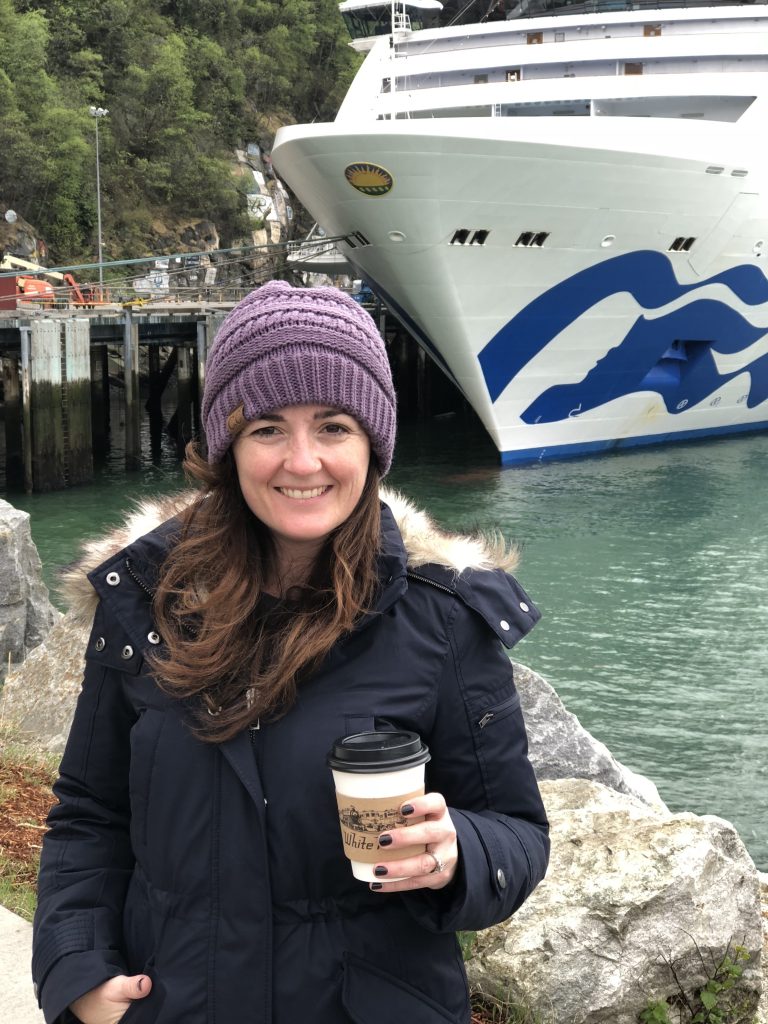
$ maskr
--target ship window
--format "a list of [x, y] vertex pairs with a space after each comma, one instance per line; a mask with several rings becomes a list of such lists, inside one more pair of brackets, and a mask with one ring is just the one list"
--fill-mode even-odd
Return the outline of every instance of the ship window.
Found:
[[556, 31], [554, 36], [555, 42], [563, 42], [565, 39], [565, 33], [561, 31]]
[[673, 252], [689, 252], [695, 241], [695, 237], [677, 236], [666, 251]]
[[643, 75], [643, 62], [625, 62], [624, 69], [625, 75]]
[[390, 93], [391, 89], [391, 79], [389, 78], [382, 79], [381, 93]]
[[746, 177], [749, 172], [745, 169], [734, 169], [731, 173], [732, 176], [742, 177]]
[[491, 231], [484, 229], [474, 231], [470, 244], [475, 245], [484, 245], [488, 236]]
[[516, 246], [529, 247], [541, 247], [549, 236], [549, 232], [524, 231], [519, 235], [515, 243]]
[[660, 24], [646, 24], [644, 27], [644, 37], [650, 37], [661, 36], [662, 32], [662, 28]]
[[470, 234], [470, 229], [457, 229], [454, 233], [449, 244], [454, 245], [465, 245]]
[[474, 84], [488, 84], [488, 74], [479, 74], [474, 76]]
[[724, 167], [720, 166], [711, 165], [706, 168], [706, 173], [711, 174], [719, 174], [723, 173]]
[[527, 33], [527, 44], [539, 44], [543, 43], [543, 31], [533, 31]]
[[521, 71], [519, 67], [514, 69], [508, 69], [506, 72], [506, 82], [515, 82], [520, 81], [521, 77]]

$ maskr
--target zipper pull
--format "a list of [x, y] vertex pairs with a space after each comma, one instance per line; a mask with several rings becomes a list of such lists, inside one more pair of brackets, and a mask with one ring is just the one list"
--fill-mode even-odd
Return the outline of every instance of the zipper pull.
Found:
[[494, 717], [494, 712], [488, 712], [479, 720], [478, 724], [480, 728], [484, 728]]

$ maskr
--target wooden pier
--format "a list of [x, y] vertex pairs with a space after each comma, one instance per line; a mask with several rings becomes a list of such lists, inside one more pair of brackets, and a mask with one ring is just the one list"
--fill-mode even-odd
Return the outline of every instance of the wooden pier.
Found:
[[[171, 303], [141, 307], [0, 312], [0, 351], [5, 442], [6, 481], [0, 480], [0, 490], [22, 486], [28, 493], [55, 490], [92, 481], [95, 464], [107, 451], [110, 425], [110, 385], [123, 391], [126, 469], [138, 469], [141, 464], [141, 424], [145, 409], [150, 419], [150, 437], [157, 437], [162, 424], [161, 397], [172, 376], [176, 385], [176, 411], [169, 426], [182, 449], [187, 440], [200, 435], [199, 405], [204, 383], [206, 354], [222, 321], [234, 303]], [[379, 306], [371, 309], [387, 342], [401, 415], [432, 415], [466, 406], [461, 396], [395, 319]], [[140, 369], [144, 393], [140, 395]], [[122, 370], [116, 380], [114, 367]]]

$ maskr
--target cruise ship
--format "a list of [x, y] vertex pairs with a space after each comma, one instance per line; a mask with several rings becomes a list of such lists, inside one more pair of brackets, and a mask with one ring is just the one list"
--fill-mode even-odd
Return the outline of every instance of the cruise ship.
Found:
[[272, 154], [275, 167], [342, 252], [464, 394], [497, 445], [503, 464], [532, 461], [768, 427], [768, 6], [763, 2], [708, 5], [671, 0], [597, 0], [575, 5], [556, 0], [485, 1], [475, 23], [433, 24], [443, 14], [436, 0], [390, 3], [347, 0], [339, 6], [358, 49], [368, 51], [334, 122], [281, 127]]

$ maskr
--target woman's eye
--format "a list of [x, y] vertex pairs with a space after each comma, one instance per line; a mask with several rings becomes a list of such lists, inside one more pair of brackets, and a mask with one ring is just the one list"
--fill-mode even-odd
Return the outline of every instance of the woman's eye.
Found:
[[340, 423], [328, 423], [324, 425], [324, 432], [336, 435], [345, 434], [349, 433], [349, 429], [344, 425]]
[[277, 433], [277, 429], [273, 426], [269, 426], [259, 427], [252, 430], [249, 436], [261, 438], [267, 438], [275, 436]]

